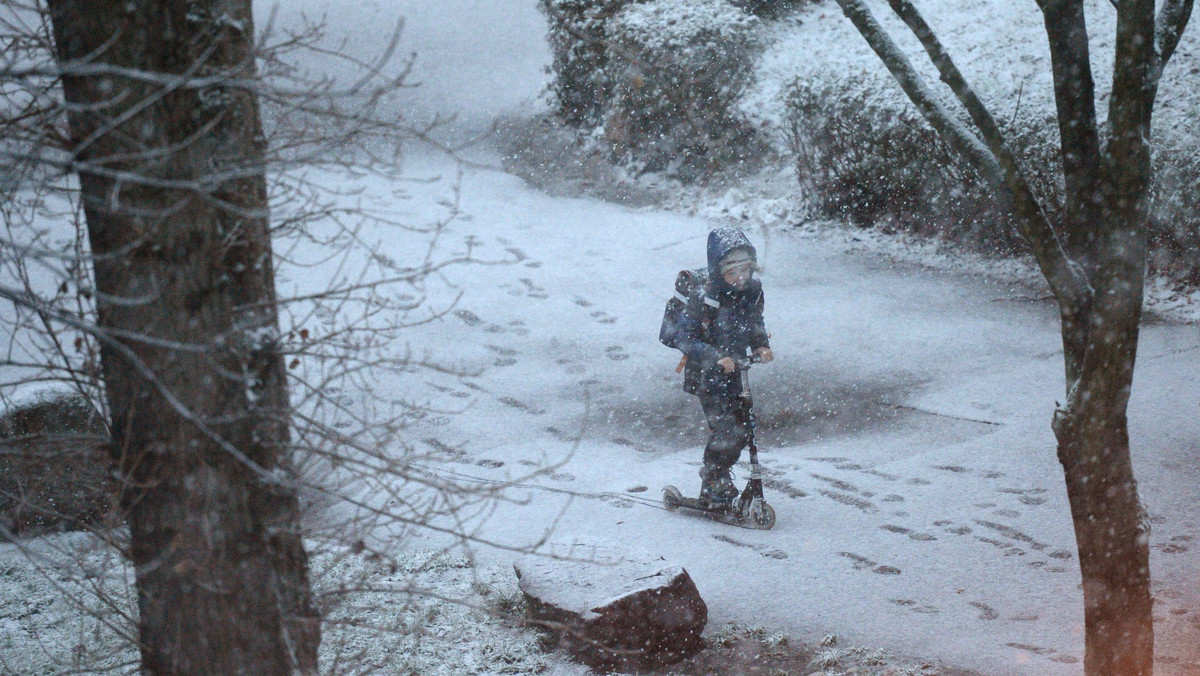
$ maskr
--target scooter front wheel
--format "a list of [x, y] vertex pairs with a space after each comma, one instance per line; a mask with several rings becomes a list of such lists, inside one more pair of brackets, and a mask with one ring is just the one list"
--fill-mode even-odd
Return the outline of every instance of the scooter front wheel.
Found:
[[769, 530], [774, 526], [776, 519], [775, 510], [768, 504], [763, 502], [759, 510], [752, 510], [758, 513], [751, 513], [751, 520], [755, 528], [765, 530]]

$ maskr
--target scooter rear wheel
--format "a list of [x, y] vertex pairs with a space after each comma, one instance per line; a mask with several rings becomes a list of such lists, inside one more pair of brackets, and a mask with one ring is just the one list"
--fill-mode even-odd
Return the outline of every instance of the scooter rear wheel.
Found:
[[684, 499], [682, 493], [674, 486], [669, 485], [663, 488], [663, 503], [665, 508], [669, 511], [674, 511], [682, 505]]

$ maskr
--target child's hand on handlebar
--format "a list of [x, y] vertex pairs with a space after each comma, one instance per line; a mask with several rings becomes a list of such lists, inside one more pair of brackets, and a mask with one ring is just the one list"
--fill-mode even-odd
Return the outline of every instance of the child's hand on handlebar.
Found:
[[735, 363], [731, 357], [722, 357], [717, 361], [717, 365], [720, 366], [725, 374], [732, 373], [735, 371], [736, 367]]
[[754, 350], [754, 353], [761, 363], [768, 363], [774, 359], [773, 351], [767, 347], [761, 347]]

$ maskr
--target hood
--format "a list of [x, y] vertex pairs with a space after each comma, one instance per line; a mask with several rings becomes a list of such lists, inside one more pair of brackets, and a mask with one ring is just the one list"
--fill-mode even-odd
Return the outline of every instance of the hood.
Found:
[[707, 245], [708, 268], [710, 279], [720, 280], [721, 276], [719, 271], [720, 261], [731, 251], [739, 248], [748, 250], [753, 261], [757, 264], [756, 250], [742, 231], [733, 227], [722, 227], [713, 230], [709, 233]]

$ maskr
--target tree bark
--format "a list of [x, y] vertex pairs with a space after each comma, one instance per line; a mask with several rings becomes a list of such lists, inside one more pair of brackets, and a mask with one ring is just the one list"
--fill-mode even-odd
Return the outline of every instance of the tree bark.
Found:
[[278, 334], [264, 169], [264, 143], [254, 85], [253, 26], [249, 0], [171, 0], [131, 3], [120, 0], [47, 0], [70, 118], [74, 170], [79, 177], [92, 252], [100, 330], [108, 334], [101, 355], [124, 506], [130, 528], [130, 556], [135, 567], [143, 674], [287, 674], [316, 672], [319, 626], [307, 574], [307, 558], [301, 539], [295, 477], [289, 462], [288, 399]]
[[1153, 669], [1153, 630], [1148, 547], [1149, 526], [1139, 498], [1131, 460], [1127, 412], [1135, 365], [1145, 277], [1150, 180], [1150, 124], [1159, 78], [1190, 17], [1193, 0], [1166, 0], [1156, 20], [1154, 0], [1124, 0], [1118, 4], [1116, 51], [1106, 144], [1099, 141], [1086, 25], [1082, 0], [1040, 0], [1050, 44], [1063, 162], [1066, 205], [1065, 235], [1061, 240], [1040, 209], [1022, 203], [1020, 168], [1006, 159], [1006, 148], [993, 121], [909, 0], [888, 0], [893, 8], [915, 33], [946, 82], [964, 105], [997, 160], [984, 156], [934, 99], [910, 64], [859, 0], [837, 1], [922, 113], [965, 156], [992, 170], [1002, 167], [1013, 197], [1014, 212], [1060, 305], [1067, 400], [1056, 412], [1053, 423], [1074, 523], [1083, 581], [1085, 626], [1085, 672], [1091, 676], [1151, 676]]
[[[1090, 341], [1080, 377], [1068, 399], [1068, 404], [1056, 413], [1054, 427], [1073, 520], [1083, 582], [1085, 633], [1085, 673], [1093, 676], [1151, 676], [1153, 669], [1153, 633], [1148, 544], [1149, 526], [1139, 498], [1131, 460], [1126, 411], [1134, 368], [1137, 338], [1137, 321], [1124, 320], [1104, 327]], [[1088, 318], [1103, 322], [1098, 316]]]
[[[1149, 145], [1151, 118], [1161, 62], [1155, 44], [1154, 0], [1126, 0], [1118, 10], [1116, 52], [1107, 139], [1100, 161], [1096, 190], [1075, 196], [1076, 203], [1093, 200], [1099, 223], [1082, 225], [1076, 242], [1093, 253], [1090, 275], [1096, 294], [1090, 306], [1079, 313], [1080, 321], [1071, 334], [1064, 329], [1064, 347], [1079, 372], [1068, 372], [1068, 402], [1056, 417], [1055, 426], [1074, 521], [1084, 587], [1086, 647], [1084, 663], [1088, 675], [1149, 676], [1153, 673], [1153, 629], [1148, 546], [1149, 526], [1139, 499], [1129, 447], [1126, 411], [1133, 380], [1144, 291], [1151, 170]], [[1071, 69], [1055, 69], [1056, 92], [1078, 84], [1058, 80], [1072, 77]], [[1071, 150], [1084, 154], [1088, 147], [1078, 145]], [[1083, 31], [1077, 24], [1065, 30]]]
[[1095, 274], [1097, 265], [1092, 256], [1099, 233], [1101, 202], [1099, 196], [1100, 139], [1096, 119], [1094, 85], [1092, 74], [1086, 19], [1082, 0], [1038, 0], [1043, 12], [1051, 59], [1064, 180], [1066, 248], [1070, 256], [1091, 275]]

